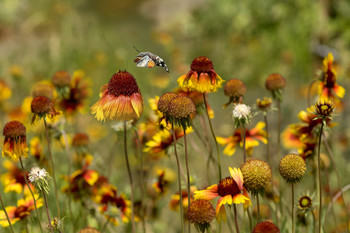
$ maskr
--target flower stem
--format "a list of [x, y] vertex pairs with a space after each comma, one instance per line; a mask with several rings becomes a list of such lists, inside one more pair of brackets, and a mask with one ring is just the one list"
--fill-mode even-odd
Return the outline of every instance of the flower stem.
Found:
[[127, 168], [129, 178], [130, 182], [131, 194], [131, 218], [132, 228], [132, 232], [135, 233], [135, 229], [134, 214], [134, 199], [133, 182], [132, 175], [129, 162], [127, 151], [127, 127], [126, 125], [127, 121], [124, 121], [124, 145], [125, 157]]
[[211, 121], [209, 115], [206, 99], [206, 96], [204, 92], [203, 94], [204, 104], [206, 109], [206, 113], [208, 120], [211, 132], [216, 145], [218, 160], [219, 177], [220, 181], [222, 178], [221, 171], [221, 167], [220, 152], [218, 143], [213, 129]]
[[319, 223], [318, 232], [321, 233], [322, 223], [322, 193], [321, 176], [321, 160], [320, 156], [321, 142], [323, 128], [324, 124], [322, 120], [319, 136], [318, 147], [317, 159], [318, 159], [317, 165], [319, 189]]
[[259, 200], [259, 196], [260, 195], [256, 194], [257, 206], [257, 225], [260, 221], [260, 209]]
[[45, 190], [42, 190], [42, 194], [44, 199], [46, 212], [49, 224], [50, 231], [53, 233], [54, 233], [53, 228], [51, 222], [51, 220], [49, 212], [48, 204], [45, 192], [43, 191]]
[[138, 134], [137, 130], [135, 130], [135, 134], [137, 143], [137, 151], [140, 162], [140, 173], [141, 171], [140, 179], [140, 183], [141, 201], [141, 211], [140, 209], [141, 215], [141, 219], [142, 223], [143, 233], [146, 233], [145, 219], [144, 208], [144, 186], [143, 163], [143, 154], [141, 150], [141, 143], [140, 138]]
[[52, 175], [54, 183], [55, 195], [55, 197], [57, 209], [58, 218], [60, 219], [60, 210], [58, 198], [58, 193], [56, 181], [55, 174], [55, 170], [54, 163], [52, 155], [50, 142], [48, 130], [46, 119], [47, 118], [43, 118], [45, 127], [47, 143], [48, 143], [48, 148], [49, 156], [51, 164], [52, 170]]
[[265, 111], [264, 113], [264, 118], [266, 130], [267, 146], [266, 144], [267, 156], [267, 160], [271, 167], [272, 164], [270, 152], [270, 147], [269, 132], [267, 117], [267, 113]]
[[277, 100], [278, 117], [277, 134], [277, 155], [280, 155], [280, 151], [281, 137], [280, 138], [281, 132], [282, 117], [281, 112], [280, 102], [281, 101]]
[[3, 209], [5, 214], [10, 227], [12, 233], [14, 233], [13, 229], [12, 224], [9, 217], [4, 205], [1, 194], [0, 192], [0, 199], [1, 205]]
[[242, 145], [243, 149], [243, 153], [244, 163], [246, 162], [246, 137], [245, 126], [242, 127], [242, 132], [243, 146]]
[[181, 232], [184, 233], [184, 224], [183, 215], [184, 217], [183, 204], [182, 191], [181, 184], [181, 180], [180, 165], [178, 156], [176, 146], [176, 139], [174, 125], [172, 122], [172, 130], [174, 145], [174, 151], [177, 163], [178, 175], [178, 184], [179, 188], [180, 204], [180, 218], [181, 228]]
[[233, 207], [234, 205], [234, 214], [235, 220], [236, 232], [239, 233], [240, 232], [239, 229], [237, 218], [237, 213], [236, 206], [234, 203]]
[[[184, 137], [185, 153], [186, 166], [187, 174], [187, 184], [188, 200], [188, 209], [190, 206], [191, 198], [190, 181], [190, 175], [188, 162], [187, 145], [187, 141], [186, 130], [185, 128], [183, 129], [184, 133]], [[188, 221], [188, 233], [192, 232], [191, 231], [191, 223], [192, 222]]]
[[292, 233], [295, 233], [295, 223], [294, 208], [294, 185], [292, 182], [291, 186], [292, 192], [292, 208], [291, 212], [292, 216]]
[[253, 228], [252, 227], [252, 219], [250, 211], [250, 207], [248, 207], [247, 211], [249, 222], [250, 231], [251, 233]]
[[43, 228], [42, 230], [41, 222], [39, 214], [36, 203], [36, 200], [34, 195], [32, 189], [31, 189], [27, 179], [27, 177], [25, 173], [25, 171], [21, 157], [19, 157], [20, 162], [23, 174], [25, 181], [26, 184], [29, 189], [30, 192], [32, 196], [36, 212], [37, 217], [39, 222], [39, 226], [41, 231], [41, 233], [43, 233]]

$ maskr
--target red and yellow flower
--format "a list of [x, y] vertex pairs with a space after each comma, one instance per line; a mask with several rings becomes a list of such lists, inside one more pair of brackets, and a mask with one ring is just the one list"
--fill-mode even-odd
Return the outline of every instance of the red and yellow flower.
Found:
[[94, 114], [97, 120], [100, 121], [110, 120], [127, 121], [132, 119], [137, 120], [141, 115], [143, 111], [143, 101], [140, 89], [139, 89], [135, 79], [131, 74], [125, 71], [120, 71], [113, 75], [109, 83], [103, 86], [100, 94], [101, 98], [91, 107], [91, 113]]
[[[34, 201], [31, 195], [17, 201], [17, 206], [11, 206], [5, 207], [6, 210], [12, 225], [21, 220], [25, 219], [35, 208]], [[5, 213], [2, 209], [0, 212], [0, 225], [4, 227], [8, 227], [10, 225], [9, 224], [6, 218]], [[37, 208], [39, 208], [43, 206], [43, 199], [37, 197], [40, 197], [37, 195], [33, 195], [35, 196]]]
[[219, 184], [212, 185], [205, 190], [196, 191], [194, 196], [195, 200], [202, 199], [207, 200], [211, 200], [219, 196], [216, 207], [216, 215], [219, 220], [222, 216], [225, 220], [225, 209], [220, 207], [226, 204], [230, 205], [235, 204], [239, 204], [250, 205], [251, 203], [250, 199], [248, 195], [244, 190], [243, 183], [243, 176], [240, 169], [234, 168], [229, 167], [231, 177], [227, 177], [221, 180], [220, 180]]
[[189, 72], [179, 77], [177, 81], [181, 88], [187, 88], [191, 91], [196, 91], [201, 93], [205, 93], [216, 92], [218, 88], [220, 88], [224, 80], [215, 72], [214, 67], [211, 60], [204, 56], [195, 58], [192, 62], [191, 69]]
[[[249, 130], [250, 129], [245, 129], [246, 139], [246, 149], [248, 154], [251, 155], [252, 153], [253, 148], [259, 145], [259, 141], [265, 144], [267, 143], [266, 135], [266, 131], [263, 130], [264, 126], [265, 128], [265, 123], [261, 122], [257, 122], [259, 123], [253, 128]], [[233, 135], [227, 138], [221, 137], [217, 137], [217, 140], [219, 144], [226, 146], [223, 152], [227, 155], [231, 156], [235, 153], [237, 144], [241, 146], [239, 147], [243, 147], [242, 128], [237, 128]]]
[[4, 137], [5, 135], [4, 143], [2, 151], [2, 156], [4, 157], [8, 157], [14, 160], [16, 160], [21, 156], [27, 157], [28, 149], [26, 141], [26, 129], [24, 125], [18, 121], [9, 121], [4, 127], [3, 132]]
[[[15, 162], [9, 160], [5, 160], [3, 163], [4, 168], [8, 171], [4, 173], [1, 176], [1, 181], [4, 187], [4, 191], [5, 193], [10, 192], [15, 192], [19, 194], [23, 192], [27, 193], [29, 191], [24, 179], [22, 170], [18, 167], [17, 166]], [[32, 188], [34, 187], [30, 184]], [[28, 172], [25, 173], [28, 174]]]

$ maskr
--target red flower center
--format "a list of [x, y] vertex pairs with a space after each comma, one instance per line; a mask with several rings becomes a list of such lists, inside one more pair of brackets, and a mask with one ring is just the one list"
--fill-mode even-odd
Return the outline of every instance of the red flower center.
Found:
[[44, 114], [49, 113], [52, 107], [52, 103], [50, 99], [48, 97], [44, 96], [38, 96], [34, 98], [31, 103], [31, 109], [32, 113], [37, 114]]
[[191, 66], [191, 70], [199, 72], [208, 72], [213, 69], [214, 69], [214, 67], [210, 59], [204, 56], [200, 56], [202, 57], [198, 57], [193, 60]]
[[24, 125], [18, 121], [9, 121], [5, 126], [3, 130], [3, 135], [7, 138], [14, 138], [27, 135], [26, 134], [26, 129]]
[[108, 85], [108, 92], [116, 96], [122, 95], [126, 96], [130, 96], [135, 93], [139, 93], [139, 89], [137, 85], [136, 81], [133, 76], [129, 73], [125, 71], [119, 71], [119, 72], [113, 75]]
[[240, 191], [237, 184], [234, 179], [230, 177], [227, 177], [223, 179], [219, 182], [218, 189], [218, 194], [223, 197], [227, 195], [231, 195], [234, 196], [240, 193]]

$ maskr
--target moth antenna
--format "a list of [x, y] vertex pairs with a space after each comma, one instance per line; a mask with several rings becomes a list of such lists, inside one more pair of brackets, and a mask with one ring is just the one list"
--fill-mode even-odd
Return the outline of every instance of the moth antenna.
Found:
[[139, 54], [140, 52], [134, 45], [133, 47]]

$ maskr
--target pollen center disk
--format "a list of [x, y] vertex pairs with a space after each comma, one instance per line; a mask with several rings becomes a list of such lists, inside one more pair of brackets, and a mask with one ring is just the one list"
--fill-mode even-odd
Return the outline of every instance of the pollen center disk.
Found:
[[138, 93], [139, 91], [136, 81], [133, 76], [129, 73], [125, 71], [119, 71], [119, 72], [113, 75], [108, 85], [108, 92], [116, 96], [122, 95], [126, 96], [130, 96], [134, 93]]
[[204, 56], [200, 56], [202, 57], [198, 57], [193, 60], [191, 66], [191, 70], [199, 72], [208, 72], [213, 69], [214, 69], [214, 67], [210, 59]]
[[218, 194], [223, 197], [227, 195], [231, 195], [234, 196], [240, 193], [240, 191], [234, 179], [230, 177], [227, 177], [223, 179], [219, 182], [218, 189]]

